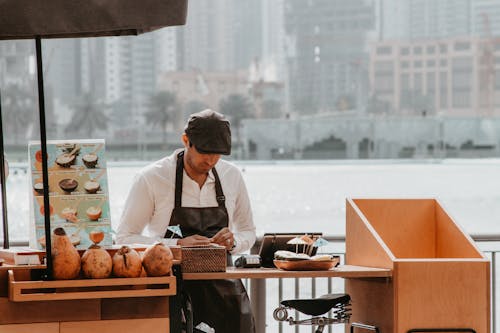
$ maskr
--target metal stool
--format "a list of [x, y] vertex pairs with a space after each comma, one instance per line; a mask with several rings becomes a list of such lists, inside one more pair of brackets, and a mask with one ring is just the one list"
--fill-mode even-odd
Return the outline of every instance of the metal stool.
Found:
[[[288, 321], [290, 325], [317, 325], [315, 333], [319, 333], [323, 332], [324, 326], [339, 323], [348, 323], [351, 315], [350, 300], [350, 296], [347, 294], [329, 294], [313, 299], [301, 299], [285, 300], [281, 302], [279, 307], [274, 310], [273, 315], [274, 319], [278, 321]], [[288, 310], [290, 309], [296, 310], [304, 314], [312, 316], [311, 318], [300, 320], [295, 320], [292, 316], [288, 317]], [[333, 311], [332, 318], [328, 317], [322, 316], [331, 310]]]

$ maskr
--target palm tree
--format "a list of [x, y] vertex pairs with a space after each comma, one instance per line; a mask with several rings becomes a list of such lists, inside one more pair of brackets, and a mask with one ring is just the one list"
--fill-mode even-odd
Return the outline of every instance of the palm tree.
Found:
[[14, 143], [17, 144], [22, 136], [23, 128], [25, 134], [30, 125], [36, 121], [35, 116], [36, 115], [34, 97], [28, 90], [16, 85], [8, 85], [3, 91], [1, 103], [2, 102], [3, 129], [5, 133], [9, 133], [9, 136], [14, 138]]
[[66, 133], [79, 133], [92, 138], [93, 135], [96, 129], [106, 130], [109, 119], [105, 112], [108, 106], [101, 102], [95, 100], [90, 93], [86, 93], [76, 102], [71, 120], [66, 127]]
[[243, 119], [252, 117], [254, 113], [253, 108], [249, 100], [245, 96], [238, 94], [231, 94], [225, 99], [220, 102], [220, 112], [227, 116], [236, 130], [237, 142], [239, 143], [241, 142], [240, 133], [241, 122]]
[[167, 126], [172, 120], [175, 115], [175, 111], [178, 106], [176, 95], [172, 92], [168, 91], [160, 91], [152, 96], [149, 105], [151, 109], [144, 114], [147, 125], [151, 123], [152, 127], [161, 127], [162, 133], [162, 142], [166, 143]]

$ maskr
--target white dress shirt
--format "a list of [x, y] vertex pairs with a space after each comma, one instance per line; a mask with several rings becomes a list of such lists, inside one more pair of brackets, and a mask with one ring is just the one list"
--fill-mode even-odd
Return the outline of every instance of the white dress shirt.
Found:
[[[117, 232], [116, 240], [118, 244], [131, 244], [136, 243], [149, 244], [160, 240], [169, 245], [175, 245], [178, 241], [174, 239], [163, 239], [166, 232], [175, 203], [175, 177], [177, 155], [182, 149], [178, 149], [171, 155], [145, 167], [136, 175], [128, 196]], [[255, 243], [255, 227], [253, 221], [250, 203], [246, 187], [239, 169], [231, 163], [220, 159], [215, 167], [217, 171], [225, 197], [225, 204], [229, 218], [229, 228], [234, 235], [236, 246], [231, 252], [238, 253], [248, 250]], [[202, 187], [187, 175], [184, 169], [182, 200], [182, 207], [213, 207], [218, 206], [215, 191], [215, 179], [211, 170]]]

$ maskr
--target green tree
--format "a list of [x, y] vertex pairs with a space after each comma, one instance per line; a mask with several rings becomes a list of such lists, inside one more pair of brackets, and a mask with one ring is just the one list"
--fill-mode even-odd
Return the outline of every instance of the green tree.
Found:
[[245, 96], [238, 94], [231, 94], [226, 98], [221, 101], [219, 106], [220, 112], [227, 116], [230, 119], [232, 126], [236, 131], [237, 142], [240, 143], [241, 141], [240, 135], [241, 121], [246, 118], [250, 118], [253, 117], [254, 113], [253, 107], [250, 102]]
[[75, 133], [92, 138], [96, 129], [105, 130], [107, 129], [109, 119], [105, 111], [108, 107], [106, 104], [99, 101], [96, 101], [90, 93], [84, 93], [81, 97], [75, 104], [72, 119], [66, 127], [66, 133]]
[[2, 90], [1, 94], [3, 129], [4, 133], [9, 134], [5, 137], [11, 137], [16, 145], [20, 140], [25, 138], [27, 133], [27, 129], [37, 121], [34, 96], [29, 90], [17, 85], [9, 85], [4, 89]]
[[172, 92], [168, 91], [160, 91], [152, 96], [149, 105], [150, 109], [145, 114], [145, 119], [147, 124], [152, 125], [152, 127], [160, 127], [162, 131], [162, 143], [166, 143], [166, 139], [168, 124], [173, 121], [178, 104], [176, 95]]

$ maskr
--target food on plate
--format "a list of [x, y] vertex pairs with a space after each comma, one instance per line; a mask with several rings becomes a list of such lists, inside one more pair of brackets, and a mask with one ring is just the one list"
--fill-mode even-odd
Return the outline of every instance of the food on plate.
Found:
[[112, 259], [110, 255], [106, 250], [101, 247], [97, 245], [93, 244], [86, 250], [82, 256], [81, 260], [82, 264], [82, 270], [85, 277], [90, 278], [98, 279], [102, 278], [106, 278], [110, 276], [112, 271]]
[[[53, 271], [53, 275], [55, 279], [73, 279], [79, 276], [81, 260], [78, 252], [67, 235], [64, 229], [59, 227], [54, 230], [52, 237], [52, 249]], [[45, 244], [45, 237], [43, 237], [43, 244]]]
[[61, 217], [65, 219], [69, 222], [76, 223], [79, 221], [77, 217], [77, 212], [76, 208], [69, 207], [65, 207], [61, 212]]
[[146, 272], [148, 276], [162, 276], [169, 275], [170, 273], [173, 262], [173, 255], [169, 247], [165, 246], [162, 242], [157, 242], [146, 249], [144, 253], [142, 263]]
[[113, 257], [113, 272], [114, 276], [119, 277], [131, 278], [140, 276], [142, 271], [142, 263], [141, 258], [138, 252], [128, 246], [124, 245], [117, 251]]
[[279, 250], [274, 253], [274, 258], [278, 260], [287, 260], [291, 261], [306, 260], [310, 259], [310, 256], [304, 253], [296, 253], [289, 251], [283, 250]]
[[59, 187], [64, 191], [70, 193], [68, 192], [73, 192], [78, 186], [78, 181], [77, 181], [74, 179], [67, 178], [60, 181], [59, 182]]
[[317, 254], [319, 255], [312, 256], [310, 259], [314, 261], [328, 261], [332, 260], [332, 255], [328, 254]]
[[84, 187], [87, 192], [92, 194], [97, 192], [100, 188], [100, 183], [92, 180], [89, 181], [85, 182]]
[[82, 160], [84, 164], [87, 168], [95, 168], [97, 164], [98, 160], [98, 156], [94, 153], [91, 153], [83, 155]]
[[102, 209], [98, 207], [94, 206], [90, 206], [86, 211], [86, 213], [89, 219], [93, 221], [95, 221], [99, 219], [101, 217], [102, 213]]

